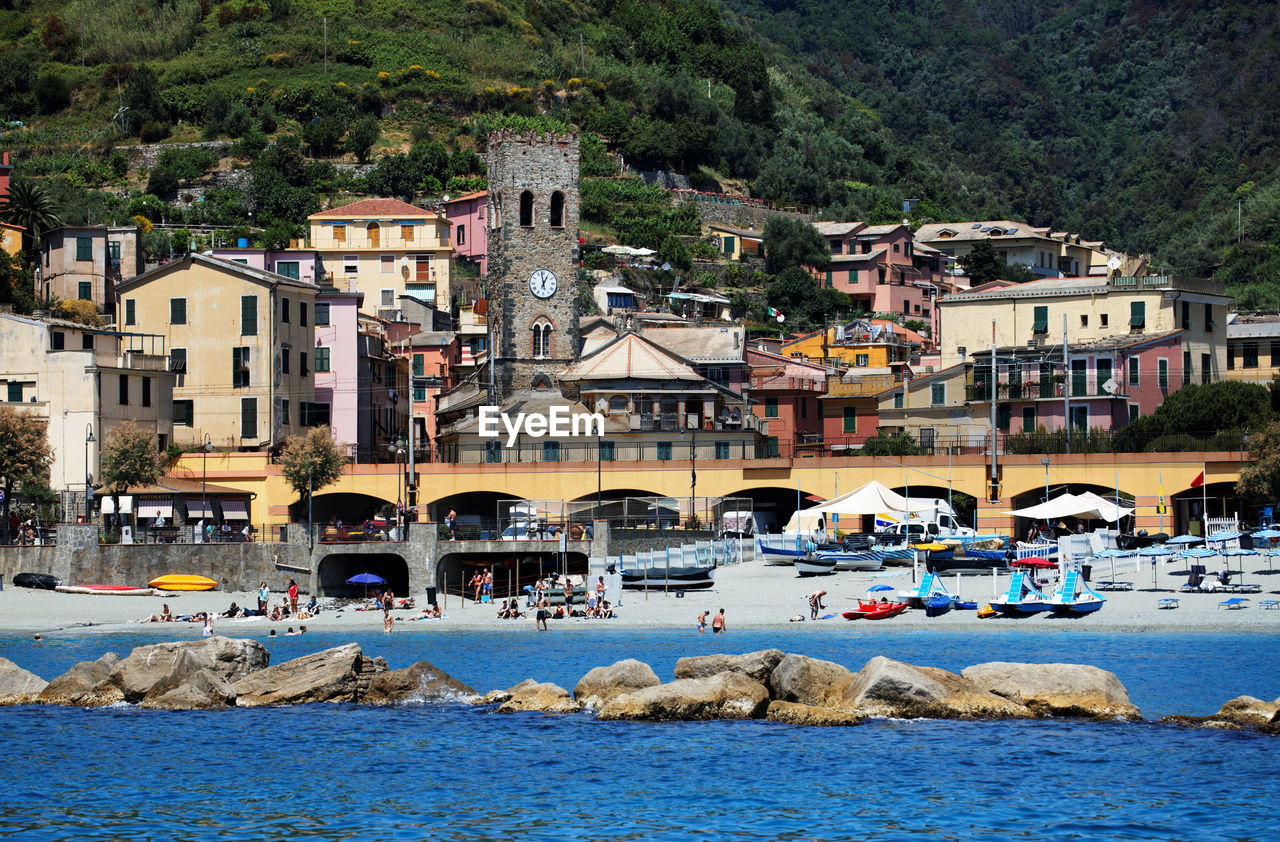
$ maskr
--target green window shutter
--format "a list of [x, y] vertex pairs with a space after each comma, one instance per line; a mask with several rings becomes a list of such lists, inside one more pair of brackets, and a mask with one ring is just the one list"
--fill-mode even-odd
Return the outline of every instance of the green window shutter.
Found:
[[187, 323], [187, 300], [184, 298], [172, 298], [170, 301], [170, 323], [173, 325], [182, 325]]
[[1139, 301], [1131, 302], [1131, 314], [1129, 322], [1129, 327], [1141, 329], [1145, 327], [1145, 302]]
[[76, 237], [76, 261], [92, 261], [92, 237]]
[[730, 459], [730, 443], [727, 441], [717, 441], [715, 444], [715, 459], [719, 460]]
[[895, 409], [899, 408], [903, 408], [904, 404], [904, 396], [902, 392], [896, 392], [893, 397], [893, 405]]
[[852, 433], [856, 432], [857, 417], [856, 408], [851, 406], [847, 406], [843, 408], [843, 424], [842, 431], [848, 433]]
[[1047, 333], [1048, 329], [1048, 306], [1035, 306], [1034, 309], [1033, 333]]
[[326, 347], [317, 347], [314, 352], [315, 372], [330, 372], [330, 348]]
[[257, 315], [257, 305], [258, 301], [257, 296], [251, 295], [241, 296], [241, 336], [254, 336], [258, 334]]
[[671, 442], [657, 442], [657, 459], [661, 461], [667, 461], [671, 460], [672, 454], [672, 446]]
[[600, 462], [611, 461], [615, 461], [614, 442], [600, 442], [598, 450], [598, 458]]
[[997, 416], [997, 423], [998, 429], [1008, 432], [1011, 424], [1012, 406], [1006, 403], [998, 405]]
[[85, 282], [83, 281], [78, 283], [78, 298], [81, 300], [92, 301], [92, 282]]
[[23, 399], [23, 384], [19, 383], [11, 382], [7, 384], [7, 401], [14, 403], [21, 403]]
[[413, 376], [418, 377], [424, 377], [424, 354], [413, 354]]
[[833, 287], [833, 272], [830, 270], [826, 270], [826, 286], [829, 288]]
[[560, 462], [560, 443], [555, 441], [543, 443], [543, 462]]
[[775, 397], [767, 397], [764, 401], [766, 418], [775, 418], [779, 417], [778, 412], [778, 399]]
[[128, 326], [136, 325], [136, 299], [125, 299], [125, 324]]

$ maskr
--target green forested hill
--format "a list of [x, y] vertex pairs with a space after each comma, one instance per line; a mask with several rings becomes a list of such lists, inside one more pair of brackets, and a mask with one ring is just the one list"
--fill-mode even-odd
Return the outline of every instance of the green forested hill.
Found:
[[[896, 219], [902, 198], [919, 199], [913, 218], [1011, 217], [1104, 239], [1112, 246], [1156, 254], [1157, 266], [1188, 274], [1216, 274], [1241, 295], [1243, 306], [1273, 306], [1280, 294], [1280, 186], [1275, 139], [1280, 128], [1280, 42], [1277, 4], [1019, 0], [617, 0], [0, 0], [0, 119], [26, 124], [4, 128], [0, 146], [16, 153], [17, 174], [44, 180], [69, 218], [122, 213], [231, 224], [249, 219], [282, 238], [325, 198], [366, 191], [428, 194], [475, 183], [475, 138], [500, 119], [554, 119], [602, 136], [633, 165], [688, 171], [697, 185], [726, 177], [747, 183], [755, 195], [815, 204], [831, 218]], [[255, 171], [255, 195], [216, 190], [199, 209], [180, 211], [136, 195], [148, 185], [164, 199], [210, 161], [173, 158], [157, 173], [124, 172], [111, 147], [143, 140], [233, 139], [237, 162]], [[369, 179], [349, 177], [330, 166], [344, 154], [383, 162]]]

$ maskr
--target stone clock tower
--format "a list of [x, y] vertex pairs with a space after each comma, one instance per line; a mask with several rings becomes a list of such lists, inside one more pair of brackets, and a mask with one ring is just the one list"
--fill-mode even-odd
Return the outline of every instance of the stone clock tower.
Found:
[[496, 318], [496, 389], [499, 404], [516, 392], [556, 385], [558, 372], [577, 358], [578, 340], [576, 297], [579, 227], [579, 140], [576, 134], [542, 136], [531, 133], [504, 131], [489, 135], [486, 162], [488, 170], [488, 281], [491, 319]]

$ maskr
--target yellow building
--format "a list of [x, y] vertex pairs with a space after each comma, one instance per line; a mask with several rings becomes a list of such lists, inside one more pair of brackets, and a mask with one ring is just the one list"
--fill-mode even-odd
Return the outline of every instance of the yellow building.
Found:
[[811, 362], [838, 361], [851, 368], [870, 368], [883, 369], [894, 363], [906, 363], [918, 359], [926, 339], [916, 332], [882, 319], [859, 319], [844, 325], [834, 325], [804, 335], [784, 343], [778, 353], [786, 357], [802, 357]]
[[1268, 384], [1280, 373], [1280, 316], [1237, 316], [1233, 313], [1227, 326], [1227, 348], [1226, 379]]
[[943, 452], [945, 448], [965, 447], [981, 441], [990, 433], [990, 421], [980, 413], [970, 413], [967, 407], [966, 376], [969, 365], [958, 364], [934, 373], [907, 380], [879, 394], [878, 398], [879, 432], [906, 432], [916, 439], [925, 453]]
[[1222, 378], [1226, 371], [1227, 307], [1230, 302], [1219, 282], [1163, 276], [1116, 277], [1050, 278], [1021, 284], [999, 281], [947, 296], [938, 303], [942, 314], [941, 364], [950, 366], [965, 360], [975, 351], [1007, 346], [1042, 347], [1063, 345], [1064, 339], [1072, 345], [1126, 336], [1138, 339], [1182, 329], [1183, 384], [1212, 382]]
[[207, 438], [219, 449], [267, 449], [279, 445], [287, 436], [305, 433], [314, 400], [313, 350], [316, 343], [313, 322], [317, 286], [265, 271], [198, 254], [193, 254], [151, 270], [117, 286], [124, 329], [162, 336], [169, 349], [169, 368], [178, 377], [173, 393], [174, 441], [184, 444], [199, 444]]
[[0, 250], [12, 255], [16, 255], [21, 249], [21, 234], [24, 229], [20, 226], [15, 225], [5, 222], [0, 222]]
[[450, 221], [435, 213], [395, 199], [369, 199], [310, 215], [310, 244], [319, 256], [325, 273], [339, 290], [364, 292], [367, 309], [383, 318], [400, 320], [400, 296], [408, 295], [445, 311], [450, 309], [451, 264], [454, 250], [450, 241]]

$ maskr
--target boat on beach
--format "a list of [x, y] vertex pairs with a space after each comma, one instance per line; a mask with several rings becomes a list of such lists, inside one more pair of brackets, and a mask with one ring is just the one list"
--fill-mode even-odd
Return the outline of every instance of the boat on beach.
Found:
[[622, 587], [627, 589], [648, 590], [698, 590], [710, 588], [714, 585], [714, 566], [697, 566], [640, 568], [621, 571]]
[[217, 585], [216, 581], [207, 577], [190, 574], [168, 574], [149, 581], [148, 586], [159, 590], [172, 591], [205, 591], [214, 589]]
[[151, 587], [103, 585], [85, 585], [75, 586], [59, 585], [53, 589], [58, 592], [65, 593], [100, 595], [147, 596], [161, 595], [159, 591]]
[[829, 575], [834, 573], [837, 561], [834, 557], [823, 558], [818, 555], [809, 555], [795, 560], [795, 566], [800, 577], [808, 577], [822, 575]]
[[814, 554], [821, 559], [831, 558], [835, 560], [835, 570], [879, 570], [882, 565], [880, 560], [874, 554], [867, 550], [859, 551], [852, 551], [841, 549], [820, 549]]
[[14, 586], [32, 589], [55, 590], [61, 583], [60, 579], [50, 574], [24, 572], [15, 574], [11, 580]]
[[1049, 610], [1049, 599], [1030, 582], [1025, 571], [1017, 571], [1012, 574], [1010, 586], [1006, 595], [1000, 599], [993, 599], [989, 606], [1003, 615], [1025, 615], [1043, 612]]
[[759, 552], [765, 559], [766, 564], [783, 565], [793, 564], [795, 560], [807, 554], [815, 545], [810, 537], [796, 533], [784, 533], [780, 535], [761, 534], [756, 536], [757, 548]]
[[1049, 600], [1049, 607], [1056, 614], [1079, 615], [1099, 611], [1106, 600], [1091, 589], [1078, 568], [1067, 572], [1060, 587]]

